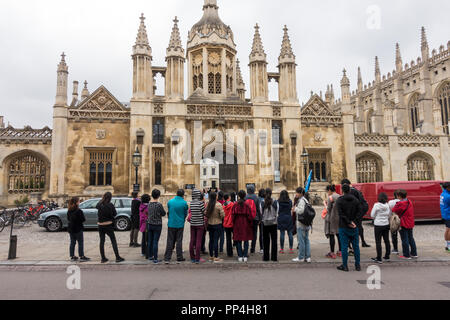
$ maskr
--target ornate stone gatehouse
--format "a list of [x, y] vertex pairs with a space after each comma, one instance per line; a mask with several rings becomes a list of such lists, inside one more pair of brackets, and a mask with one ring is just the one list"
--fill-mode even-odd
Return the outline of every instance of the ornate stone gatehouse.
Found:
[[[220, 20], [217, 0], [204, 0], [203, 16], [188, 33], [187, 46], [183, 47], [176, 17], [171, 33], [164, 66], [152, 66], [153, 52], [147, 34], [145, 18], [141, 16], [135, 44], [132, 49], [133, 88], [130, 102], [120, 102], [103, 85], [91, 93], [85, 81], [80, 95], [78, 81], [73, 81], [72, 98], [68, 97], [69, 70], [64, 53], [57, 69], [57, 92], [53, 113], [53, 129], [17, 129], [4, 125], [0, 116], [0, 204], [11, 204], [16, 199], [32, 193], [41, 193], [43, 198], [54, 198], [61, 202], [72, 196], [90, 197], [102, 195], [106, 191], [125, 196], [131, 193], [136, 177], [131, 155], [138, 149], [143, 158], [137, 179], [143, 193], [158, 187], [167, 197], [180, 188], [194, 185], [198, 188], [214, 183], [225, 191], [244, 189], [247, 184], [255, 184], [257, 188], [271, 187], [277, 192], [283, 189], [293, 190], [304, 182], [306, 174], [313, 171], [313, 190], [321, 191], [327, 183], [338, 183], [346, 176], [353, 182], [366, 182], [412, 180], [450, 180], [449, 116], [450, 112], [450, 44], [429, 52], [425, 29], [422, 30], [421, 57], [403, 66], [399, 44], [396, 48], [395, 71], [381, 76], [379, 59], [375, 60], [375, 81], [364, 86], [360, 72], [355, 92], [350, 90], [350, 81], [345, 70], [341, 82], [341, 98], [336, 100], [333, 85], [329, 85], [324, 96], [312, 93], [308, 102], [300, 106], [297, 93], [296, 57], [292, 49], [287, 27], [283, 29], [278, 65], [269, 68], [258, 24], [256, 27], [249, 57], [239, 56], [232, 28]], [[247, 97], [238, 56], [247, 63], [250, 71], [250, 91]], [[278, 101], [270, 101], [268, 84], [273, 79], [278, 85]], [[156, 75], [161, 75], [165, 80], [163, 97], [156, 95]], [[204, 173], [205, 163], [212, 163], [216, 171], [214, 175]], [[305, 149], [309, 156], [304, 163], [301, 155]]]

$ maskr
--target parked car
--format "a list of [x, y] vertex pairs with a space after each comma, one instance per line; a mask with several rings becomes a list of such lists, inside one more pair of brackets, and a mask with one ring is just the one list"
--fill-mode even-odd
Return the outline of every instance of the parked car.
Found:
[[[440, 196], [442, 192], [442, 181], [411, 181], [409, 182], [385, 182], [377, 183], [355, 184], [352, 186], [362, 192], [369, 205], [369, 210], [366, 214], [365, 219], [371, 219], [370, 214], [372, 209], [378, 198], [378, 195], [383, 192], [387, 194], [391, 201], [393, 198], [394, 191], [401, 189], [406, 190], [408, 194], [408, 199], [410, 199], [414, 206], [415, 221], [440, 220], [442, 219], [440, 211]], [[337, 185], [337, 192], [341, 194], [341, 186]]]
[[[48, 232], [57, 232], [68, 227], [67, 215], [68, 209], [59, 209], [42, 214], [38, 220], [38, 225], [41, 227], [46, 228]], [[117, 215], [114, 222], [114, 226], [117, 231], [126, 231], [130, 229], [131, 225], [131, 207], [132, 199], [128, 198], [113, 198], [112, 201], [117, 211]], [[86, 220], [84, 225], [86, 229], [94, 229], [98, 228], [97, 221], [98, 223], [98, 216], [96, 207], [101, 198], [87, 200], [80, 204], [80, 209], [83, 210]]]

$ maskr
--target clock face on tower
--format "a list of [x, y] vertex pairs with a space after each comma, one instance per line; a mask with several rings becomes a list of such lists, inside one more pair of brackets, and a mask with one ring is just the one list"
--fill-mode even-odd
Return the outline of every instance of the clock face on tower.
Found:
[[220, 63], [220, 55], [218, 53], [214, 52], [213, 52], [209, 54], [209, 63], [213, 65], [216, 65]]

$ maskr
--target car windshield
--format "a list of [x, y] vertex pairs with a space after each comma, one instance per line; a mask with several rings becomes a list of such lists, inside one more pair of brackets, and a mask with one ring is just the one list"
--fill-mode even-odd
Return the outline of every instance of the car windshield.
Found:
[[99, 201], [100, 200], [89, 200], [80, 204], [80, 209], [95, 209]]

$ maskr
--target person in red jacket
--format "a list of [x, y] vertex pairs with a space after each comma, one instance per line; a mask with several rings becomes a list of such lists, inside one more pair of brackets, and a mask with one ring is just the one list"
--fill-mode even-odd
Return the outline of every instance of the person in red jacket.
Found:
[[[253, 240], [253, 217], [250, 206], [245, 203], [246, 192], [242, 190], [238, 194], [239, 198], [238, 202], [235, 203], [232, 210], [233, 230], [233, 239], [237, 242], [238, 260], [240, 262], [248, 262], [249, 241]], [[244, 251], [243, 248], [243, 243], [244, 245]]]
[[404, 190], [398, 190], [397, 193], [400, 200], [395, 206], [392, 210], [395, 213], [400, 217], [401, 222], [401, 226], [400, 233], [402, 243], [403, 255], [399, 258], [410, 260], [413, 258], [418, 258], [416, 245], [413, 234], [413, 230], [415, 226], [414, 212], [414, 208], [412, 203], [407, 197], [407, 192]]
[[230, 195], [225, 193], [224, 197], [224, 201], [225, 201], [223, 205], [224, 206], [225, 216], [224, 220], [223, 225], [226, 235], [226, 244], [227, 256], [229, 257], [233, 257], [233, 241], [232, 237], [233, 231], [233, 226], [232, 211], [234, 204], [234, 202], [230, 201]]

